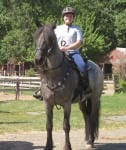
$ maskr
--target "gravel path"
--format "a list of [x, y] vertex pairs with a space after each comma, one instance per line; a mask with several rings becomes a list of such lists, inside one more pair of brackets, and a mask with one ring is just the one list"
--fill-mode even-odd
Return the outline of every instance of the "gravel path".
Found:
[[[11, 134], [0, 135], [0, 150], [43, 150], [46, 142], [46, 132], [27, 132], [29, 133]], [[100, 130], [100, 133], [99, 138], [95, 143], [95, 150], [126, 150], [126, 130], [124, 129], [119, 129], [117, 130], [110, 131], [106, 130]], [[80, 130], [71, 130], [70, 135], [72, 147], [72, 150], [85, 150], [84, 139], [84, 133], [83, 129], [78, 129]], [[55, 131], [53, 132], [54, 146], [54, 150], [63, 150], [64, 138], [64, 133], [61, 129], [61, 131]]]

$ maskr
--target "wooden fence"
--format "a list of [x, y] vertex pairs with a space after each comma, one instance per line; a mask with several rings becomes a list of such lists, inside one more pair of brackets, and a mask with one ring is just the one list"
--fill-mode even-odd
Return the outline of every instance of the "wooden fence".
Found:
[[104, 80], [103, 94], [108, 95], [113, 95], [115, 92], [115, 81], [113, 80]]
[[40, 78], [38, 77], [27, 77], [11, 76], [0, 76], [0, 91], [4, 92], [5, 91], [14, 90], [15, 92], [15, 99], [19, 99], [19, 97], [21, 90], [33, 90], [35, 89], [36, 91], [36, 88], [39, 88], [41, 83], [40, 82]]
[[[11, 90], [14, 89], [16, 93], [16, 97], [19, 97], [19, 91], [21, 91], [23, 89], [27, 90], [31, 90], [31, 89], [33, 90], [39, 88], [41, 83], [40, 80], [40, 78], [38, 77], [27, 77], [11, 76], [0, 76], [0, 91], [8, 90], [11, 89]], [[104, 83], [104, 87], [103, 94], [109, 95], [113, 95], [115, 92], [115, 84], [113, 80], [105, 80]]]
[[16, 87], [17, 84], [19, 84], [21, 88], [30, 88], [28, 89], [33, 88], [40, 87], [40, 78], [38, 77], [25, 77], [11, 76], [12, 77], [8, 76], [0, 76], [0, 86], [9, 87]]

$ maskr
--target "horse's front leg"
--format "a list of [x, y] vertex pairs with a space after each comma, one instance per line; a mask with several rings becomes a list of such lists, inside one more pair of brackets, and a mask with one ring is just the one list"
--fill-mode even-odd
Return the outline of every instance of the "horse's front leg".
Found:
[[46, 145], [45, 150], [52, 150], [53, 148], [53, 142], [52, 135], [53, 121], [53, 106], [49, 105], [46, 105], [46, 123], [47, 137]]
[[70, 118], [71, 108], [71, 102], [70, 104], [68, 103], [64, 105], [64, 119], [63, 126], [65, 133], [65, 143], [64, 150], [72, 150], [70, 140], [69, 134], [70, 130], [70, 120], [69, 122]]

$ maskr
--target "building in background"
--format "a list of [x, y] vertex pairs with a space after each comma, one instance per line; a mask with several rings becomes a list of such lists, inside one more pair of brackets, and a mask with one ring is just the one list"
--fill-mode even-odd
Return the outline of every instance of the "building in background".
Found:
[[102, 69], [104, 73], [105, 77], [111, 78], [113, 74], [116, 75], [120, 76], [118, 77], [122, 76], [126, 76], [126, 48], [118, 48], [117, 46], [117, 48], [113, 50], [108, 53], [103, 57], [102, 58], [100, 61], [100, 66]]

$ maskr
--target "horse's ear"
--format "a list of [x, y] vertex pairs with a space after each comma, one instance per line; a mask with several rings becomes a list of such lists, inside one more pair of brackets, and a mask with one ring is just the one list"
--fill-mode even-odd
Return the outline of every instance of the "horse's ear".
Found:
[[41, 27], [42, 27], [42, 25], [39, 20], [35, 20], [35, 23], [38, 28]]
[[56, 27], [56, 21], [51, 24], [52, 29], [55, 29]]

